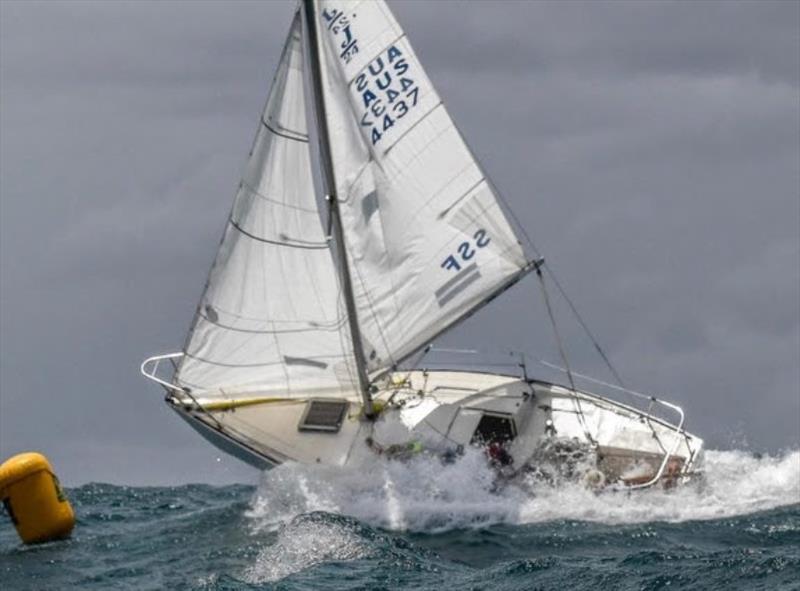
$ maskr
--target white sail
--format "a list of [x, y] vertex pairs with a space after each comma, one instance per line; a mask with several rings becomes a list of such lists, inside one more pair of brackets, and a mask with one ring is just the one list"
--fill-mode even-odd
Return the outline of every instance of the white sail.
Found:
[[301, 37], [301, 18], [296, 14], [236, 198], [228, 224], [184, 350], [185, 355], [177, 373], [178, 384], [209, 397], [270, 392], [280, 396], [305, 396], [317, 389], [353, 392], [355, 376], [346, 317], [340, 306], [340, 293], [331, 251], [318, 212], [312, 178], [304, 93], [304, 64]]
[[322, 58], [323, 82], [337, 192], [352, 273], [358, 319], [370, 372], [393, 366], [522, 276], [531, 267], [487, 180], [452, 121], [403, 32], [383, 0], [319, 0], [317, 14]]

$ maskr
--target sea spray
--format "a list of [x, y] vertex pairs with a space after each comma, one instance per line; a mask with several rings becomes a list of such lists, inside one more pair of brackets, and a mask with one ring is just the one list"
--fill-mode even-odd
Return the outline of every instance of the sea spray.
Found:
[[248, 516], [252, 518], [255, 528], [273, 528], [301, 512], [324, 511], [351, 516], [371, 525], [388, 529], [435, 532], [460, 527], [480, 526], [496, 523], [517, 521], [519, 505], [503, 494], [494, 494], [495, 474], [480, 451], [470, 449], [457, 462], [445, 463], [435, 457], [418, 457], [408, 462], [386, 462], [379, 460], [358, 469], [290, 464], [265, 472], [260, 485], [254, 496]]
[[408, 462], [378, 462], [363, 469], [292, 465], [285, 465], [265, 473], [252, 501], [249, 513], [255, 528], [274, 527], [303, 512], [324, 511], [352, 516], [371, 525], [388, 529], [434, 532], [499, 523], [524, 524], [567, 519], [615, 524], [660, 521], [674, 522], [729, 517], [800, 502], [800, 449], [779, 455], [758, 457], [743, 451], [707, 451], [703, 479], [667, 491], [660, 487], [630, 492], [596, 492], [579, 483], [564, 483], [556, 488], [540, 481], [513, 483], [497, 490], [495, 476], [480, 451], [470, 450], [453, 464], [444, 464], [436, 458], [420, 457]]

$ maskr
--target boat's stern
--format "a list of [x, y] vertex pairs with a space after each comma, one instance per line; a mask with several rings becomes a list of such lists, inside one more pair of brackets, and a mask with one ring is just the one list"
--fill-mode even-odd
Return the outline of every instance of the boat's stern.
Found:
[[[591, 448], [596, 459], [595, 465], [605, 482], [621, 484], [631, 488], [645, 488], [660, 482], [667, 485], [683, 482], [698, 474], [702, 464], [703, 440], [685, 430], [683, 410], [675, 404], [649, 397], [647, 408], [643, 410], [600, 396], [583, 392], [574, 392], [561, 386], [542, 384], [536, 388], [544, 410], [549, 416], [547, 420], [549, 436], [560, 440], [581, 441]], [[672, 413], [674, 420], [663, 416]]]
[[[593, 486], [619, 485], [628, 488], [644, 488], [659, 483], [670, 486], [698, 475], [702, 461], [703, 440], [684, 430], [684, 411], [674, 404], [644, 395], [644, 410], [594, 394], [544, 382], [469, 372], [439, 371], [405, 374], [405, 391], [397, 389], [389, 397], [383, 423], [402, 422], [409, 430], [399, 437], [421, 440], [429, 449], [445, 453], [469, 446], [483, 447], [492, 463], [499, 459], [509, 473], [531, 472], [553, 477], [581, 478], [587, 476]], [[379, 432], [375, 435], [382, 441], [387, 438]]]

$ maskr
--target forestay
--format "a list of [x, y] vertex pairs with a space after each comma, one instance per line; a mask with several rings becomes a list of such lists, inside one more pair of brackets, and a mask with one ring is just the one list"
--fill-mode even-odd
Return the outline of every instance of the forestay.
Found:
[[383, 1], [320, 0], [318, 12], [325, 95], [337, 192], [353, 278], [357, 311], [370, 371], [376, 371], [393, 366], [522, 276], [531, 267], [490, 186], [425, 73], [402, 30]]
[[331, 252], [322, 227], [314, 193], [305, 109], [301, 19], [295, 16], [225, 232], [184, 350], [185, 355], [177, 373], [178, 383], [208, 397], [271, 392], [281, 396], [307, 396], [317, 390], [332, 393], [355, 390], [350, 339]]

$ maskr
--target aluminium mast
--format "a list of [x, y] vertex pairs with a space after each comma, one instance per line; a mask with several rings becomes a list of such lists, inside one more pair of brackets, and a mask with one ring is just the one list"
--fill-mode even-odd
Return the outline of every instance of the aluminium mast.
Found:
[[317, 4], [315, 0], [303, 0], [303, 14], [306, 26], [306, 36], [314, 99], [314, 107], [319, 137], [321, 165], [325, 184], [328, 194], [329, 209], [339, 262], [339, 271], [343, 289], [360, 390], [364, 407], [364, 415], [369, 418], [373, 417], [374, 413], [370, 389], [370, 380], [366, 370], [366, 362], [358, 319], [339, 208], [333, 163], [331, 153], [324, 93], [322, 85], [317, 16]]

